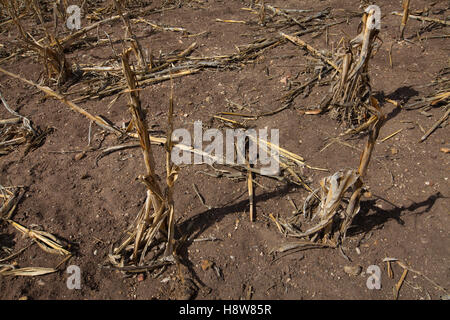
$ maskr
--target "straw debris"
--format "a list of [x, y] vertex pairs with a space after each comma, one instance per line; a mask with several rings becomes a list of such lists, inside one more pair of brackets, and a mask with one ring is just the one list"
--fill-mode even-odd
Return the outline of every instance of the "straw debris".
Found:
[[[144, 175], [140, 175], [139, 180], [147, 187], [147, 198], [133, 226], [124, 234], [124, 238], [119, 246], [114, 248], [108, 261], [121, 270], [130, 272], [142, 269], [144, 265], [149, 265], [144, 269], [157, 268], [176, 261], [175, 254], [174, 223], [174, 211], [173, 188], [178, 175], [178, 168], [171, 162], [171, 153], [173, 146], [171, 138], [173, 127], [173, 102], [172, 93], [169, 103], [169, 108], [167, 138], [164, 142], [166, 153], [166, 181], [164, 189], [155, 171], [155, 162], [145, 117], [141, 106], [135, 73], [130, 65], [129, 58], [132, 49], [130, 48], [122, 53], [122, 69], [128, 85], [129, 102], [128, 107], [132, 117], [132, 125], [136, 129], [143, 155], [146, 171]], [[147, 255], [153, 248], [155, 252], [149, 263]], [[163, 241], [164, 251], [155, 247]], [[127, 264], [128, 268], [124, 269]]]
[[[65, 243], [54, 235], [48, 232], [34, 228], [29, 228], [13, 220], [13, 216], [18, 204], [25, 193], [23, 189], [18, 187], [4, 187], [0, 185], [0, 224], [3, 223], [11, 226], [15, 229], [31, 239], [35, 243], [44, 251], [51, 254], [55, 254], [64, 256], [64, 259], [54, 268], [31, 267], [17, 268], [15, 264], [7, 265], [0, 265], [0, 276], [38, 276], [56, 272], [62, 264], [72, 257], [72, 253], [69, 245]], [[27, 249], [30, 245], [15, 253], [1, 259], [0, 262], [5, 262], [18, 256]]]
[[43, 66], [44, 66], [48, 80], [54, 80], [59, 85], [65, 82], [73, 76], [73, 71], [68, 61], [66, 60], [63, 47], [54, 34], [47, 28], [43, 18], [39, 2], [35, 0], [28, 1], [27, 4], [41, 24], [46, 34], [45, 41], [37, 41], [24, 29], [21, 17], [18, 13], [18, 9], [20, 5], [18, 0], [7, 1], [5, 0], [1, 0], [0, 4], [3, 9], [8, 12], [12, 20], [18, 29], [23, 42], [26, 47], [36, 53], [39, 57]]

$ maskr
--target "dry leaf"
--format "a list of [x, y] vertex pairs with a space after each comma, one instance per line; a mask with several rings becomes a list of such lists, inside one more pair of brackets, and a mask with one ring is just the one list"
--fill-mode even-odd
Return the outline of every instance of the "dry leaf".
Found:
[[362, 267], [358, 265], [359, 266], [346, 266], [344, 267], [344, 271], [348, 274], [352, 276], [357, 276], [361, 273], [362, 269]]

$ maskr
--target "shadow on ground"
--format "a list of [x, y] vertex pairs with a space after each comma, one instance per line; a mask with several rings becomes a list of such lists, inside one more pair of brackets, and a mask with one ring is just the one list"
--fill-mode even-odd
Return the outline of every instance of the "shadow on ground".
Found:
[[[438, 199], [445, 198], [440, 192], [431, 195], [423, 201], [419, 202], [414, 202], [407, 207], [403, 206], [399, 207], [392, 203], [380, 197], [376, 197], [376, 199], [361, 202], [361, 208], [359, 213], [355, 218], [351, 227], [348, 232], [348, 236], [352, 236], [366, 233], [381, 228], [384, 224], [390, 220], [395, 220], [400, 225], [404, 225], [405, 223], [402, 217], [409, 214], [422, 215], [428, 213], [435, 204]], [[394, 207], [391, 210], [385, 210], [380, 208], [375, 204], [380, 200], [384, 201]]]

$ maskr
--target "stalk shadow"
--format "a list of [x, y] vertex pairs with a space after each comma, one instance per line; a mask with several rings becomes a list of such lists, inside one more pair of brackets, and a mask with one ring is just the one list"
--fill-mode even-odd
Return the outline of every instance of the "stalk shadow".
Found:
[[[435, 204], [438, 199], [445, 198], [440, 192], [431, 195], [426, 199], [420, 202], [414, 202], [410, 205], [406, 207], [404, 206], [399, 207], [392, 203], [378, 196], [377, 199], [369, 200], [361, 202], [361, 207], [360, 211], [353, 221], [352, 225], [349, 229], [347, 234], [349, 237], [361, 234], [365, 234], [373, 230], [381, 229], [385, 223], [391, 220], [395, 220], [398, 224], [403, 226], [405, 223], [402, 217], [411, 214], [419, 216], [423, 215], [429, 212]], [[385, 210], [376, 206], [377, 200], [382, 200], [395, 207], [393, 209]]]

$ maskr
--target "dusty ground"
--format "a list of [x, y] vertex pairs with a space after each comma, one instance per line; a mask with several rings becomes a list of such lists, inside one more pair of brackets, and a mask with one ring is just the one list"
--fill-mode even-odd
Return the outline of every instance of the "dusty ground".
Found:
[[[217, 237], [220, 241], [188, 242], [180, 250], [180, 255], [189, 266], [198, 289], [193, 298], [201, 299], [393, 299], [392, 288], [400, 278], [403, 269], [393, 264], [394, 279], [388, 278], [384, 257], [396, 257], [425, 276], [409, 272], [398, 299], [439, 299], [447, 293], [437, 288], [435, 283], [448, 290], [450, 285], [449, 253], [449, 155], [439, 150], [449, 146], [449, 126], [436, 130], [424, 143], [417, 143], [422, 134], [420, 127], [429, 129], [444, 113], [444, 107], [436, 107], [421, 113], [422, 109], [409, 111], [384, 103], [382, 108], [389, 118], [379, 134], [383, 138], [402, 128], [400, 133], [385, 141], [377, 143], [366, 181], [371, 197], [362, 198], [362, 208], [344, 245], [344, 250], [352, 262], [347, 261], [337, 250], [321, 249], [298, 252], [275, 260], [270, 251], [273, 247], [288, 240], [279, 233], [268, 214], [290, 217], [293, 210], [289, 197], [300, 207], [308, 192], [297, 186], [256, 178], [264, 188], [256, 187], [256, 222], [249, 222], [246, 180], [237, 182], [198, 174], [205, 166], [184, 166], [175, 187], [177, 224], [180, 232], [192, 238]], [[98, 152], [91, 152], [78, 161], [72, 153], [57, 153], [61, 151], [84, 150], [87, 146], [89, 121], [57, 101], [43, 98], [43, 94], [19, 81], [0, 74], [0, 90], [12, 108], [31, 119], [36, 126], [54, 128], [41, 147], [25, 155], [23, 146], [0, 158], [0, 185], [26, 185], [27, 190], [15, 213], [15, 220], [27, 226], [35, 224], [73, 244], [77, 251], [69, 263], [81, 267], [82, 281], [80, 290], [67, 290], [65, 270], [43, 277], [0, 277], [0, 299], [17, 299], [24, 296], [32, 299], [178, 299], [187, 296], [178, 282], [176, 267], [171, 267], [156, 278], [147, 275], [143, 281], [102, 267], [111, 245], [133, 220], [145, 198], [145, 189], [135, 178], [144, 171], [140, 150], [132, 149], [111, 154], [95, 162]], [[211, 121], [212, 116], [230, 107], [228, 100], [245, 105], [255, 113], [273, 111], [281, 106], [279, 99], [287, 91], [286, 76], [293, 77], [300, 73], [296, 81], [305, 82], [310, 74], [304, 72], [309, 61], [304, 51], [289, 42], [265, 52], [253, 63], [231, 70], [207, 70], [174, 81], [176, 128], [191, 128], [196, 119], [215, 127], [223, 127], [220, 121]], [[424, 25], [417, 20], [409, 20], [405, 35], [411, 41], [397, 41], [400, 17], [391, 15], [391, 11], [401, 11], [401, 1], [381, 1], [376, 1], [383, 13], [381, 34], [383, 45], [372, 61], [370, 70], [374, 92], [406, 104], [433, 92], [429, 85], [442, 69], [449, 66], [448, 39], [432, 37], [449, 33], [447, 28], [435, 28], [415, 36]], [[153, 54], [182, 50], [195, 41], [199, 45], [193, 55], [206, 56], [233, 53], [238, 45], [247, 44], [270, 32], [257, 23], [259, 17], [241, 8], [250, 6], [250, 1], [181, 1], [180, 8], [144, 17], [160, 24], [185, 27], [191, 34], [207, 32], [191, 38], [175, 32], [151, 31], [150, 27], [137, 28], [136, 33], [145, 48], [151, 48]], [[357, 167], [365, 136], [355, 137], [346, 141], [351, 147], [336, 143], [323, 150], [331, 138], [338, 136], [345, 129], [327, 115], [304, 115], [298, 111], [318, 104], [327, 87], [318, 87], [307, 97], [300, 96], [284, 111], [252, 122], [257, 128], [279, 128], [281, 146], [304, 157], [309, 165], [328, 169], [330, 173], [307, 169], [302, 172], [312, 186], [317, 186], [321, 178], [340, 169]], [[165, 82], [147, 87], [141, 91], [141, 99], [153, 131], [165, 130], [170, 83]], [[285, 8], [312, 9], [317, 12], [331, 6], [333, 15], [343, 17], [348, 10], [361, 12], [367, 3], [355, 0], [327, 1], [273, 1], [269, 4]], [[327, 34], [307, 35], [301, 38], [318, 49], [332, 49], [344, 35], [355, 36], [360, 17], [353, 17], [346, 23], [330, 27]], [[128, 120], [126, 97], [122, 96], [108, 109], [112, 96], [79, 104], [94, 114], [101, 114], [118, 124]], [[1, 63], [1, 67], [38, 82], [43, 69], [34, 57], [18, 57]], [[32, 246], [15, 259], [19, 266], [55, 267], [61, 259]], [[100, 63], [112, 55], [110, 46], [94, 48], [80, 48], [68, 54], [70, 61]], [[12, 228], [1, 225], [0, 247], [9, 247], [16, 251], [30, 243]], [[0, 42], [9, 53], [15, 51], [17, 32], [15, 26], [1, 26]], [[371, 265], [379, 265], [381, 273], [381, 290], [368, 290], [366, 269]], [[114, 136], [105, 136], [98, 127], [93, 126], [93, 145], [111, 146], [119, 143]], [[445, 19], [450, 13], [447, 1], [436, 1], [430, 12], [431, 17]], [[99, 28], [118, 38], [122, 35], [121, 21]], [[211, 268], [205, 271], [200, 267], [203, 260], [213, 262], [223, 273], [221, 280]], [[343, 269], [349, 265], [362, 267], [363, 273], [351, 277]], [[202, 205], [192, 189], [194, 182], [211, 210]], [[163, 171], [163, 148], [155, 147], [158, 155], [158, 171]], [[251, 21], [255, 24], [215, 22], [216, 18]], [[412, 1], [412, 10], [423, 10], [429, 1]], [[149, 7], [160, 7], [164, 1], [148, 1]], [[0, 107], [0, 119], [11, 117], [6, 110]], [[389, 62], [389, 51], [392, 45], [392, 69]], [[28, 27], [35, 23], [30, 17]]]

